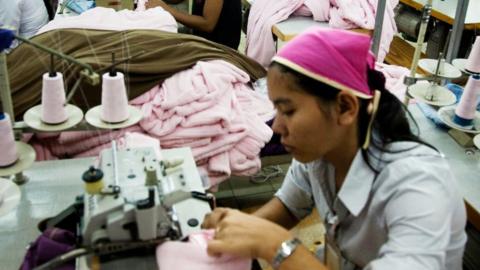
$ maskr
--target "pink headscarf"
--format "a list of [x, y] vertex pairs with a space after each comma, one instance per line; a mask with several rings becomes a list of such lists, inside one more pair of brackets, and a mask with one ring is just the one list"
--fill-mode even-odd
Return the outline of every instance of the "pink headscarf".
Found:
[[370, 46], [370, 38], [366, 35], [350, 31], [327, 28], [316, 28], [301, 34], [285, 45], [272, 60], [290, 68], [309, 77], [338, 89], [348, 91], [361, 98], [372, 98], [375, 92], [368, 87], [367, 71], [367, 66], [373, 69], [375, 61], [375, 58], [369, 50]]
[[381, 94], [378, 90], [369, 88], [368, 81], [367, 68], [374, 69], [375, 58], [369, 50], [370, 46], [370, 37], [350, 31], [327, 28], [317, 28], [301, 34], [285, 45], [272, 60], [276, 62], [284, 65], [300, 73], [340, 90], [347, 91], [360, 98], [371, 99], [370, 104], [366, 109], [370, 116], [364, 143], [361, 148], [368, 149], [370, 142], [372, 125], [378, 108]]

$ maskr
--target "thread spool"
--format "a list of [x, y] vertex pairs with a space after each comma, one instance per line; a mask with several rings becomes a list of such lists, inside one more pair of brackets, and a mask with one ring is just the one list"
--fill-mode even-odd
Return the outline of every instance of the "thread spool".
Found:
[[477, 36], [474, 44], [471, 51], [466, 64], [465, 69], [470, 72], [475, 73], [480, 73], [480, 36]]
[[461, 126], [468, 128], [473, 128], [473, 120], [475, 117], [476, 108], [477, 104], [477, 97], [480, 90], [480, 75], [473, 75], [470, 76], [459, 103], [455, 110], [455, 115], [453, 119], [453, 122]]
[[18, 157], [17, 150], [10, 118], [8, 114], [0, 112], [0, 148], [1, 152], [0, 157], [0, 167], [5, 167], [9, 166], [13, 164], [17, 161]]
[[115, 74], [107, 73], [103, 74], [102, 91], [102, 100], [101, 119], [106, 122], [111, 123], [117, 123], [125, 121], [129, 118], [128, 99], [125, 86], [124, 79], [124, 75], [120, 72], [115, 72]]
[[66, 99], [63, 79], [63, 75], [57, 71], [53, 77], [48, 73], [43, 74], [42, 95], [42, 113], [41, 120], [48, 124], [58, 124], [66, 121], [68, 117], [64, 104]]
[[82, 175], [82, 179], [85, 183], [85, 189], [87, 193], [91, 195], [100, 194], [104, 186], [103, 179], [103, 172], [99, 169], [97, 169], [92, 166]]

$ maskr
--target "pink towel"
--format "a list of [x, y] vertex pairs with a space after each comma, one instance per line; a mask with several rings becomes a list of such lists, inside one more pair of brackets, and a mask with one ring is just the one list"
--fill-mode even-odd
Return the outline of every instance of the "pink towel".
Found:
[[256, 60], [265, 67], [269, 66], [271, 58], [275, 55], [275, 46], [271, 31], [273, 25], [288, 18], [294, 11], [301, 7], [305, 0], [264, 0], [260, 1], [254, 1], [250, 11], [247, 28], [246, 45], [246, 55]]
[[77, 16], [59, 18], [51, 21], [40, 29], [36, 35], [55, 29], [75, 28], [84, 29], [113, 30], [118, 31], [135, 29], [152, 30], [160, 30], [177, 33], [177, 25], [176, 21], [172, 15], [159, 7], [150, 9], [143, 11], [133, 11], [125, 9], [118, 12], [110, 8], [97, 7], [84, 12]]
[[[345, 29], [359, 28], [374, 30], [377, 4], [377, 0], [336, 0], [331, 2], [333, 5], [330, 11], [330, 19], [329, 24], [331, 27]], [[397, 31], [397, 28], [394, 19], [394, 9], [398, 4], [399, 0], [387, 0], [386, 3], [379, 53], [377, 57], [377, 62], [383, 62], [384, 59], [389, 50], [390, 44], [393, 39], [393, 37]]]
[[375, 68], [378, 71], [382, 72], [386, 79], [386, 83], [385, 85], [386, 89], [393, 93], [399, 100], [403, 101], [405, 96], [406, 90], [406, 86], [403, 82], [406, 75], [407, 77], [410, 73], [408, 69], [404, 67], [393, 65], [389, 65], [382, 63], [377, 62]]
[[246, 47], [246, 54], [250, 57], [256, 60], [265, 67], [269, 66], [271, 58], [275, 55], [275, 47], [272, 32], [273, 25], [286, 19], [299, 9], [300, 15], [305, 15], [309, 14], [305, 9], [309, 9], [315, 21], [328, 21], [330, 4], [328, 0], [263, 0], [261, 1], [254, 1], [250, 11], [247, 28]]
[[251, 259], [241, 258], [225, 255], [218, 257], [209, 256], [207, 252], [207, 245], [209, 240], [213, 239], [214, 234], [213, 230], [204, 230], [204, 231], [190, 234], [188, 242], [170, 241], [158, 246], [156, 252], [157, 263], [160, 270], [233, 270], [249, 270], [251, 267]]

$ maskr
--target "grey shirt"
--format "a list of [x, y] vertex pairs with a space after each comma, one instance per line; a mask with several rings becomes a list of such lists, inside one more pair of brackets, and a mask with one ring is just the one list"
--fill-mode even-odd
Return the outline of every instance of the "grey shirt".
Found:
[[377, 174], [369, 168], [360, 151], [356, 154], [342, 187], [337, 193], [335, 189], [335, 171], [332, 165], [322, 160], [318, 160], [305, 164], [293, 161], [282, 186], [276, 195], [299, 220], [309, 214], [315, 206], [323, 220], [333, 212], [341, 217], [341, 222], [335, 235], [337, 244], [341, 250], [344, 260], [343, 269], [413, 269], [444, 269], [453, 270], [462, 268], [462, 259], [466, 237], [465, 231], [466, 213], [462, 197], [458, 191], [457, 184], [443, 155], [428, 147], [410, 142], [398, 142], [389, 145], [389, 150], [394, 151], [404, 150], [396, 153], [382, 152], [370, 147], [372, 164], [380, 172]]

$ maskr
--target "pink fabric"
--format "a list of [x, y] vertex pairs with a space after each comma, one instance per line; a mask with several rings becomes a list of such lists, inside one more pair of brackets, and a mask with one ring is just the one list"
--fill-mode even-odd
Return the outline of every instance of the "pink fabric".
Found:
[[139, 124], [123, 130], [103, 132], [63, 132], [58, 136], [41, 140], [35, 138], [31, 143], [37, 145], [41, 144], [46, 149], [36, 149], [42, 153], [38, 159], [51, 158], [50, 153], [63, 157], [96, 156], [102, 149], [110, 147], [111, 139], [122, 140], [127, 132], [145, 133], [160, 141], [161, 148], [191, 147], [195, 160], [208, 171], [213, 186], [233, 174], [252, 174], [260, 169], [259, 151], [272, 136], [272, 131], [265, 122], [274, 111], [272, 103], [264, 96], [255, 92], [248, 86], [249, 78], [245, 72], [226, 62], [219, 60], [207, 62], [199, 62], [191, 69], [177, 73], [163, 82], [161, 87], [156, 86], [146, 93], [130, 102], [143, 111], [144, 117]]
[[301, 6], [296, 10], [294, 12], [292, 15], [293, 16], [299, 16], [308, 17], [312, 17], [312, 13], [310, 9], [304, 4]]
[[[328, 21], [332, 28], [348, 29], [355, 28], [374, 29], [374, 24], [377, 4], [377, 0], [286, 0], [282, 1], [272, 0], [263, 0], [261, 1], [255, 1], [251, 8], [248, 23], [246, 45], [246, 53], [249, 57], [253, 58], [266, 67], [270, 64], [270, 61], [275, 54], [275, 47], [271, 31], [272, 26], [277, 23], [287, 19], [291, 14], [302, 16], [313, 16], [313, 20], [318, 21]], [[398, 4], [398, 0], [387, 0], [379, 53], [378, 60], [382, 62], [389, 50], [390, 44], [397, 30], [394, 19], [394, 7]]]
[[283, 47], [273, 59], [273, 61], [281, 63], [305, 75], [319, 80], [336, 88], [345, 89], [349, 89], [360, 95], [364, 95], [368, 97], [373, 96], [367, 82], [367, 65], [373, 68], [374, 60], [374, 56], [369, 52], [370, 44], [370, 38], [366, 35], [355, 33], [350, 31], [324, 28], [316, 28], [316, 29], [302, 33]]
[[100, 7], [96, 7], [85, 12], [77, 16], [59, 18], [51, 21], [40, 29], [36, 35], [55, 29], [75, 28], [86, 29], [111, 30], [119, 31], [135, 29], [154, 30], [161, 30], [171, 32], [177, 32], [177, 25], [176, 21], [172, 15], [159, 7], [141, 11], [133, 11], [125, 9], [117, 12], [113, 9]]
[[[375, 17], [377, 5], [377, 0], [335, 0], [330, 11], [330, 18], [329, 25], [334, 28], [348, 29], [360, 27], [366, 29], [374, 29], [375, 23]], [[383, 62], [384, 59], [389, 50], [390, 44], [397, 30], [394, 18], [394, 9], [398, 4], [399, 0], [387, 0], [386, 5], [379, 53], [377, 58], [379, 62]]]
[[329, 13], [330, 11], [330, 4], [328, 0], [305, 0], [304, 4], [311, 12], [314, 21], [329, 21], [330, 17]]
[[404, 78], [410, 74], [410, 72], [407, 68], [399, 66], [386, 64], [377, 62], [375, 68], [377, 70], [383, 73], [386, 79], [385, 88], [394, 94], [399, 100], [403, 101], [405, 97], [407, 87], [404, 83]]
[[275, 46], [271, 31], [273, 25], [288, 18], [292, 13], [303, 5], [304, 0], [263, 0], [259, 1], [254, 1], [251, 7], [247, 26], [246, 45], [246, 54], [267, 68], [270, 63], [271, 58], [275, 55]]
[[174, 241], [167, 242], [157, 247], [156, 253], [157, 263], [159, 270], [213, 270], [249, 270], [251, 266], [251, 259], [240, 258], [224, 255], [217, 257], [209, 256], [207, 252], [207, 245], [209, 240], [213, 239], [214, 234], [213, 230], [204, 230], [204, 231], [190, 234], [188, 242]]

